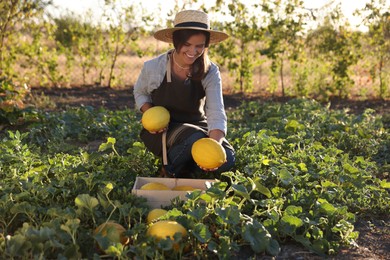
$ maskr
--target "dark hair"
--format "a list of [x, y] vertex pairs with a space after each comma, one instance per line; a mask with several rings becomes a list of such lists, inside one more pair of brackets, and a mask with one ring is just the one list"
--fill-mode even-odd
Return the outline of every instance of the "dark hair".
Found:
[[191, 75], [192, 73], [192, 79], [197, 80], [202, 80], [205, 75], [210, 67], [210, 63], [207, 52], [208, 50], [210, 39], [210, 33], [206, 31], [187, 29], [179, 30], [173, 32], [173, 44], [176, 51], [180, 50], [190, 37], [194, 35], [200, 34], [204, 34], [206, 37], [205, 47], [204, 51], [200, 57], [196, 59], [192, 67]]

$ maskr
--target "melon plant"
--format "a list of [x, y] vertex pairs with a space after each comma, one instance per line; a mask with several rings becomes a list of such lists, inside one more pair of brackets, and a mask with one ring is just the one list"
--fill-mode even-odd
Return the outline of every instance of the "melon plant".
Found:
[[215, 140], [211, 138], [205, 137], [207, 138], [202, 138], [196, 141], [193, 145], [191, 151], [192, 156], [195, 162], [201, 167], [207, 169], [214, 169], [219, 167], [226, 162], [226, 154], [225, 150], [221, 144]]
[[169, 111], [165, 108], [161, 106], [155, 106], [151, 108], [150, 108], [143, 113], [141, 120], [143, 127], [150, 132], [157, 132], [167, 127], [169, 123], [170, 119], [170, 115]]

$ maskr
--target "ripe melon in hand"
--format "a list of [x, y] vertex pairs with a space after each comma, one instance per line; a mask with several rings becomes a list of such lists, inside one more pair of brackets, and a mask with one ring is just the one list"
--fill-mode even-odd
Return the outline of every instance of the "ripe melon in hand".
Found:
[[196, 141], [193, 145], [191, 151], [192, 156], [195, 162], [201, 167], [207, 169], [214, 169], [219, 167], [226, 162], [226, 154], [225, 150], [221, 144], [215, 140], [211, 138], [205, 137], [207, 138], [202, 138]]
[[[95, 229], [93, 233], [94, 236], [100, 235], [101, 236], [107, 238], [110, 243], [120, 243], [123, 245], [127, 245], [125, 244], [129, 243], [129, 238], [125, 235], [126, 229], [121, 225], [117, 223], [113, 222], [107, 222], [102, 224]], [[103, 248], [98, 241], [99, 248], [104, 251], [107, 248]]]
[[148, 183], [147, 183], [142, 186], [141, 186], [140, 190], [170, 190], [170, 188], [164, 184], [157, 182], [150, 182]]
[[141, 121], [144, 128], [150, 132], [157, 132], [167, 127], [169, 123], [170, 119], [170, 115], [169, 111], [165, 108], [161, 106], [154, 106], [145, 111], [142, 116]]

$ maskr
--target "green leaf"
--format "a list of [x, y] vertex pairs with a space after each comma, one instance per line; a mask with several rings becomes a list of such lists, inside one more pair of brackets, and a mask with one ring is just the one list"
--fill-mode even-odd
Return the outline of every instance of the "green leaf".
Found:
[[120, 256], [122, 251], [123, 251], [123, 245], [121, 243], [117, 243], [114, 245], [109, 245], [107, 249], [104, 250], [105, 253], [112, 256]]
[[324, 188], [329, 187], [337, 187], [337, 183], [336, 185], [334, 182], [327, 180], [325, 180], [321, 182], [321, 184]]
[[390, 188], [390, 182], [385, 181], [387, 180], [383, 180], [380, 182], [380, 186], [383, 188], [388, 189]]
[[288, 234], [292, 234], [295, 233], [296, 229], [302, 226], [303, 225], [303, 221], [299, 218], [294, 216], [286, 215], [281, 218], [281, 229], [282, 233]]
[[326, 201], [322, 201], [324, 202], [320, 202], [320, 211], [328, 215], [329, 216], [333, 215], [337, 210], [332, 204]]
[[81, 208], [85, 208], [91, 211], [99, 204], [98, 200], [94, 197], [93, 197], [88, 194], [81, 194], [76, 197], [75, 202], [76, 205]]
[[277, 240], [273, 239], [271, 239], [267, 245], [266, 252], [271, 255], [274, 256], [276, 256], [280, 253], [281, 249], [279, 244]]
[[[212, 202], [212, 198], [209, 194], [205, 193], [203, 193], [200, 195], [200, 199], [206, 202], [206, 203], [210, 203]], [[193, 193], [192, 191], [191, 195]]]
[[281, 171], [280, 169], [279, 176], [281, 180], [284, 185], [289, 185], [293, 179], [293, 175], [286, 169], [282, 169]]
[[10, 240], [7, 243], [7, 251], [12, 255], [16, 256], [20, 256], [27, 255], [28, 250], [31, 248], [31, 242], [27, 240], [26, 236], [25, 236], [17, 234], [13, 236], [12, 236]]
[[298, 166], [302, 172], [307, 172], [308, 171], [307, 167], [305, 163], [299, 163]]
[[263, 165], [267, 165], [268, 166], [269, 165], [271, 160], [269, 159], [264, 159], [261, 161]]
[[99, 147], [98, 151], [101, 152], [106, 150], [111, 149], [113, 148], [116, 142], [116, 139], [112, 137], [108, 137], [106, 143], [102, 143]]
[[235, 206], [230, 206], [232, 207], [222, 208], [217, 208], [216, 207], [215, 212], [220, 220], [221, 219], [224, 223], [235, 225], [239, 224], [240, 220], [240, 210]]
[[303, 211], [302, 207], [300, 206], [289, 205], [285, 210], [284, 214], [287, 215], [295, 216], [299, 216]]
[[236, 194], [241, 196], [248, 200], [250, 200], [251, 199], [249, 194], [245, 186], [243, 185], [237, 184], [233, 184], [232, 187]]
[[22, 203], [18, 203], [13, 206], [10, 211], [13, 214], [23, 213], [30, 214], [35, 214], [36, 208], [36, 207], [27, 202], [20, 202]]
[[70, 219], [66, 221], [66, 223], [61, 225], [61, 229], [65, 231], [72, 236], [76, 231], [78, 228], [80, 224], [80, 219]]
[[343, 166], [344, 170], [348, 173], [351, 174], [356, 174], [360, 172], [359, 169], [358, 169], [347, 163], [346, 162]]
[[202, 190], [195, 190], [191, 192], [186, 194], [186, 197], [190, 200], [195, 200], [199, 198], [200, 198], [203, 193], [202, 194]]
[[192, 217], [197, 221], [199, 221], [203, 219], [206, 215], [207, 212], [206, 209], [207, 208], [201, 207], [198, 206], [197, 208], [190, 210], [187, 214]]
[[207, 226], [202, 223], [197, 223], [194, 228], [192, 234], [202, 243], [207, 243], [211, 238], [211, 234]]
[[298, 121], [294, 120], [289, 120], [285, 127], [286, 132], [287, 131], [294, 132], [298, 132], [296, 131], [300, 130], [304, 129], [304, 125], [300, 124]]
[[255, 186], [255, 190], [266, 196], [267, 198], [271, 198], [272, 196], [271, 191], [266, 187], [259, 182], [259, 180], [254, 180]]
[[261, 253], [265, 251], [269, 246], [270, 240], [270, 235], [262, 224], [254, 220], [253, 223], [249, 222], [243, 227], [243, 237], [250, 245], [252, 249], [255, 253]]

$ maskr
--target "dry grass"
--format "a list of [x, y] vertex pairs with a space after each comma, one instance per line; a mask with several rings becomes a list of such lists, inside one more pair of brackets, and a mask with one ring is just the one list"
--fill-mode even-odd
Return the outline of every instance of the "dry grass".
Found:
[[[140, 73], [144, 62], [162, 53], [171, 47], [171, 45], [158, 41], [151, 37], [144, 37], [138, 41], [143, 52], [148, 55], [140, 57], [129, 51], [124, 55], [118, 57], [114, 72], [114, 78], [110, 85], [115, 88], [126, 88], [134, 85]], [[83, 68], [78, 65], [82, 63], [79, 57], [75, 57], [75, 61], [72, 66], [67, 66], [66, 56], [62, 55], [58, 57], [57, 74], [63, 78], [56, 87], [69, 87], [87, 85], [99, 85], [99, 79], [100, 69], [90, 69], [85, 75], [85, 80], [83, 77]], [[365, 61], [362, 61], [351, 69], [351, 77], [354, 81], [354, 84], [349, 91], [350, 97], [357, 99], [377, 98], [379, 92], [378, 79], [372, 79], [368, 69], [365, 68]], [[267, 96], [272, 95], [279, 95], [282, 91], [280, 77], [276, 79], [278, 85], [276, 89], [272, 89], [270, 75], [270, 61], [264, 57], [260, 57], [266, 60], [260, 65], [254, 69], [253, 84], [253, 93]], [[19, 65], [24, 63], [20, 62], [16, 69], [20, 74], [25, 76], [31, 86], [52, 86], [50, 80], [44, 75], [37, 73], [35, 67]], [[231, 94], [239, 91], [235, 82], [236, 75], [232, 75], [226, 68], [220, 66], [223, 84], [225, 93]], [[293, 86], [294, 79], [287, 61], [284, 71], [284, 82], [286, 94], [294, 93]], [[326, 84], [326, 78], [320, 77], [329, 77], [329, 72], [320, 72], [312, 73], [307, 80], [312, 86], [314, 81], [317, 81], [317, 87], [322, 84]], [[104, 76], [101, 85], [107, 86], [108, 82], [108, 76], [110, 64], [102, 66]], [[309, 93], [319, 91], [312, 88]], [[323, 73], [324, 75], [318, 77], [318, 73]], [[301, 66], [311, 66], [306, 63]], [[336, 93], [328, 93], [335, 95]]]

